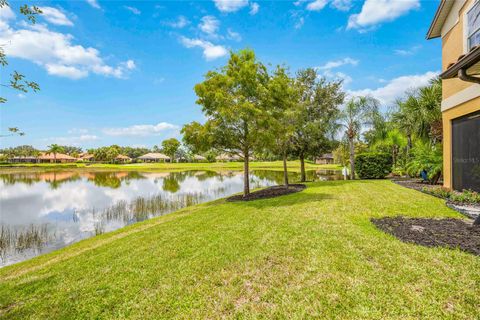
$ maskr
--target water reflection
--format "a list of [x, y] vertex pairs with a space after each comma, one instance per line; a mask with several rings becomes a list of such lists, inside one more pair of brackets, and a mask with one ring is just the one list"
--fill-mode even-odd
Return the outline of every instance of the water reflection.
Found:
[[[187, 206], [219, 198], [242, 191], [243, 185], [243, 173], [238, 171], [224, 171], [220, 172], [206, 171], [162, 172], [111, 171], [48, 171], [26, 170], [0, 173], [0, 266], [18, 262], [92, 236], [117, 229], [127, 225], [171, 212]], [[255, 170], [251, 176], [251, 187], [255, 188], [282, 183], [283, 175], [282, 171]], [[308, 171], [307, 180], [330, 179], [337, 179], [341, 178], [336, 171]], [[290, 177], [291, 181], [297, 180], [299, 175], [291, 173]]]

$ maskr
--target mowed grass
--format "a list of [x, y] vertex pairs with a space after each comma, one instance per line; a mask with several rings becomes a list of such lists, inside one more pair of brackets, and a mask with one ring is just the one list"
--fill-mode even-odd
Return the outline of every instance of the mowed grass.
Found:
[[[0, 164], [0, 169], [15, 168], [33, 168], [56, 169], [86, 169], [90, 170], [95, 169], [108, 169], [117, 170], [168, 171], [197, 170], [243, 170], [243, 162], [215, 162], [213, 163], [144, 163], [122, 164], [109, 164], [95, 163], [91, 164], [81, 163], [64, 163], [52, 164], [48, 163], [30, 164]], [[250, 169], [283, 170], [283, 161], [259, 162], [261, 161], [250, 162]], [[308, 170], [322, 169], [329, 170], [339, 170], [343, 167], [337, 164], [321, 165], [306, 162], [304, 167]], [[290, 171], [300, 172], [300, 161], [288, 161], [287, 165]]]
[[397, 185], [388, 181], [334, 181], [311, 183], [303, 192], [277, 198], [243, 203], [229, 203], [221, 200], [188, 208], [169, 215], [140, 223], [78, 243], [64, 249], [0, 270], [0, 317], [22, 319], [152, 318], [157, 319], [227, 318], [302, 319], [306, 318], [347, 319], [478, 319], [480, 315], [480, 258], [460, 251], [443, 248], [430, 248], [404, 243], [376, 229], [369, 218], [401, 215], [413, 217], [462, 217], [445, 206], [442, 200]]

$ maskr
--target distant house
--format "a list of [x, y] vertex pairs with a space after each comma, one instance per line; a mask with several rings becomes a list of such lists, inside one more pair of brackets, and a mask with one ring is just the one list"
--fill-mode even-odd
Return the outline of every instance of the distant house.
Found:
[[316, 159], [315, 162], [317, 164], [333, 164], [334, 162], [334, 158], [332, 153], [326, 153]]
[[55, 153], [57, 154], [52, 153], [42, 152], [38, 157], [38, 162], [43, 163], [71, 163], [77, 161], [77, 159], [73, 157], [66, 154], [60, 153]]
[[221, 162], [227, 162], [238, 161], [240, 160], [240, 156], [236, 155], [230, 155], [225, 153], [223, 154], [218, 155], [220, 156], [215, 157], [215, 160]]
[[39, 162], [38, 158], [34, 156], [15, 156], [8, 159], [8, 161], [12, 163], [35, 163]]
[[198, 162], [202, 162], [207, 161], [207, 158], [200, 155], [194, 155], [193, 158], [194, 161]]
[[170, 157], [166, 156], [165, 154], [159, 153], [148, 153], [146, 154], [141, 156], [136, 159], [143, 161], [144, 162], [165, 162], [170, 161]]
[[132, 161], [132, 157], [131, 159], [130, 157], [123, 155], [120, 154], [116, 156], [115, 161], [115, 162], [120, 163], [126, 163]]
[[93, 154], [85, 153], [81, 153], [78, 158], [79, 160], [89, 162], [94, 161], [94, 156]]

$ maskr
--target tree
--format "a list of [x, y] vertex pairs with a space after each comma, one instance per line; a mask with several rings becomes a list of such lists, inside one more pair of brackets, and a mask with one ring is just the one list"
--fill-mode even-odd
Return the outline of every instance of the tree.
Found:
[[297, 102], [298, 100], [297, 95], [298, 91], [294, 86], [294, 81], [286, 72], [285, 68], [278, 65], [268, 84], [268, 97], [267, 101], [269, 116], [269, 128], [268, 133], [264, 136], [269, 149], [275, 154], [280, 155], [283, 161], [284, 185], [288, 188], [289, 183], [288, 179], [287, 160], [288, 153], [291, 148], [292, 139], [295, 131], [295, 121], [297, 117], [298, 106]]
[[377, 114], [379, 101], [369, 96], [364, 97], [352, 97], [346, 104], [340, 115], [340, 125], [344, 127], [346, 136], [349, 142], [350, 164], [350, 177], [352, 181], [355, 177], [355, 139], [358, 138], [363, 126], [372, 122], [372, 115]]
[[51, 154], [53, 153], [54, 157], [54, 161], [56, 164], [57, 157], [57, 153], [62, 153], [64, 152], [64, 148], [61, 146], [57, 144], [53, 144], [49, 146], [48, 145], [48, 149], [47, 154]]
[[171, 139], [164, 140], [162, 143], [162, 148], [165, 154], [169, 156], [171, 160], [171, 162], [174, 162], [175, 158], [175, 155], [178, 150], [180, 146], [180, 142], [177, 139], [173, 138], [169, 138]]
[[375, 143], [374, 147], [380, 149], [384, 148], [391, 153], [393, 166], [395, 168], [397, 164], [398, 155], [402, 148], [406, 147], [408, 143], [406, 137], [397, 129], [393, 129], [386, 132], [386, 137], [380, 140]]
[[0, 135], [0, 139], [1, 137], [5, 137], [17, 135], [22, 136], [26, 134], [20, 130], [18, 127], [10, 127], [12, 128], [8, 128], [9, 133], [8, 134]]
[[268, 80], [268, 75], [265, 66], [256, 59], [255, 53], [251, 50], [246, 49], [236, 53], [232, 52], [227, 65], [217, 71], [211, 71], [207, 73], [203, 82], [196, 85], [195, 90], [198, 97], [197, 103], [202, 106], [202, 110], [208, 120], [202, 125], [195, 122], [187, 125], [182, 129], [185, 139], [189, 145], [194, 145], [195, 151], [207, 151], [212, 148], [222, 152], [240, 155], [244, 160], [244, 197], [250, 193], [249, 180], [249, 158], [252, 152], [260, 143], [267, 126], [268, 118], [265, 105], [266, 87]]
[[339, 114], [339, 106], [343, 103], [345, 95], [342, 91], [341, 81], [327, 82], [325, 78], [320, 78], [314, 68], [308, 68], [298, 72], [296, 76], [295, 82], [298, 93], [298, 106], [299, 110], [296, 113], [295, 131], [293, 135], [292, 142], [293, 152], [299, 157], [301, 165], [301, 181], [306, 181], [305, 164], [305, 158], [309, 156], [314, 157], [320, 154], [331, 150], [333, 146], [333, 136], [336, 129], [336, 120]]
[[[0, 86], [23, 92], [33, 91], [36, 92], [40, 89], [39, 85], [35, 82], [26, 80], [24, 75], [14, 70], [8, 83], [0, 83]], [[34, 6], [28, 6], [26, 4], [20, 7], [20, 13], [26, 17], [32, 24], [36, 24], [36, 15], [43, 13], [38, 7]], [[0, 66], [5, 67], [9, 64], [3, 47], [6, 44], [0, 44]], [[9, 4], [7, 0], [0, 0], [0, 8], [8, 8]], [[0, 96], [0, 103], [6, 103], [7, 99]]]

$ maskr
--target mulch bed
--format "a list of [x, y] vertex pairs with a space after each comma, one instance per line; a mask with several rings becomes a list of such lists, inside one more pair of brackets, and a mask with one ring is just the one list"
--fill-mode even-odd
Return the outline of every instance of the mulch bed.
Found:
[[413, 189], [419, 191], [423, 191], [421, 190], [425, 187], [429, 188], [428, 187], [442, 186], [440, 184], [436, 185], [426, 184], [428, 183], [422, 183], [421, 180], [414, 180], [408, 179], [410, 180], [391, 180], [395, 183], [402, 186]]
[[472, 226], [472, 224], [465, 220], [448, 218], [449, 219], [408, 218], [400, 217], [388, 217], [384, 218], [371, 220], [379, 229], [396, 237], [405, 242], [413, 243], [429, 247], [441, 247], [456, 248], [476, 255], [480, 255], [480, 226]]
[[303, 184], [290, 184], [288, 189], [283, 186], [274, 186], [250, 193], [247, 197], [243, 197], [243, 194], [235, 195], [227, 198], [226, 201], [249, 201], [261, 199], [272, 198], [285, 195], [294, 193], [299, 192], [305, 189], [307, 187]]

